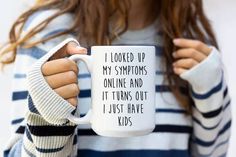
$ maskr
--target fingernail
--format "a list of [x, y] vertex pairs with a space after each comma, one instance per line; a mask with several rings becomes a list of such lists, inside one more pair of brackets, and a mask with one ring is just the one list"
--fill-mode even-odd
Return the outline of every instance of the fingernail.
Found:
[[175, 45], [179, 45], [178, 44], [180, 40], [180, 39], [177, 38], [173, 40], [173, 42]]
[[176, 57], [176, 52], [173, 52], [172, 55], [174, 57]]
[[79, 46], [76, 47], [81, 50], [86, 50], [86, 48]]
[[76, 47], [76, 48], [81, 51], [86, 52], [87, 52], [87, 49], [83, 47], [79, 46]]

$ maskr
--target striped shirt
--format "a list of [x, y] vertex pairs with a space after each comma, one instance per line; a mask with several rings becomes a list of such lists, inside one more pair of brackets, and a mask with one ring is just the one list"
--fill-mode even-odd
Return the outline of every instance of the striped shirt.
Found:
[[[186, 114], [186, 110], [180, 105], [174, 96], [164, 78], [165, 72], [163, 65], [163, 60], [162, 36], [156, 29], [157, 22], [141, 30], [133, 31], [129, 30], [113, 41], [112, 45], [121, 44], [129, 44], [156, 45], [156, 76], [155, 80], [156, 86], [156, 125], [154, 130], [151, 134], [143, 136], [126, 138], [115, 138], [98, 136], [91, 128], [90, 125], [81, 125], [77, 126], [69, 121], [64, 117], [66, 112], [70, 113], [76, 109], [72, 106], [64, 103], [59, 96], [54, 99], [59, 101], [52, 101], [38, 100], [34, 95], [44, 88], [29, 90], [26, 78], [29, 68], [41, 58], [48, 54], [46, 53], [63, 40], [69, 37], [73, 37], [72, 34], [65, 35], [38, 45], [30, 49], [19, 48], [16, 59], [15, 64], [12, 94], [12, 103], [13, 109], [12, 122], [12, 135], [8, 143], [4, 152], [4, 156], [36, 156], [49, 157], [53, 156], [103, 157], [151, 157], [155, 156], [162, 157], [222, 157], [226, 156], [230, 134], [231, 119], [230, 102], [227, 86], [224, 76], [222, 61], [218, 51], [214, 48], [208, 57], [199, 64], [181, 75], [181, 78], [189, 82], [191, 89], [183, 89], [184, 93], [189, 91], [194, 102], [191, 115]], [[80, 72], [78, 76], [80, 89], [79, 100], [79, 107], [75, 110], [80, 110], [80, 114], [85, 114], [88, 110], [91, 99], [91, 88], [90, 75], [83, 63], [79, 63]], [[32, 40], [36, 40], [61, 31], [68, 29], [73, 20], [73, 15], [69, 14], [65, 14], [56, 18], [48, 25], [46, 29], [34, 36]], [[32, 28], [45, 18], [55, 13], [55, 10], [39, 11], [31, 16], [25, 26], [24, 31], [26, 32]], [[50, 96], [50, 91], [46, 90], [43, 94]]]

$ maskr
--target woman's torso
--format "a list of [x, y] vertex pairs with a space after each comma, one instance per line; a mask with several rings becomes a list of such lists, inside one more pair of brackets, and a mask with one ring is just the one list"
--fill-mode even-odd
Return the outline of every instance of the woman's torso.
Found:
[[[128, 138], [111, 138], [98, 136], [91, 129], [89, 125], [78, 125], [78, 142], [79, 156], [110, 156], [115, 157], [122, 156], [157, 156], [164, 157], [168, 156], [175, 157], [185, 157], [189, 156], [189, 142], [192, 130], [192, 121], [191, 116], [185, 114], [187, 113], [176, 100], [174, 96], [171, 92], [164, 78], [165, 74], [162, 56], [161, 35], [156, 28], [157, 22], [141, 30], [135, 31], [128, 31], [113, 41], [112, 45], [155, 45], [156, 47], [156, 122], [156, 126], [154, 132], [148, 135], [144, 136]], [[81, 114], [85, 114], [90, 106], [91, 98], [90, 99], [91, 91], [91, 87], [90, 76], [84, 63], [79, 63], [80, 73], [78, 76], [80, 89], [79, 104], [79, 109]]]
[[[164, 83], [165, 72], [162, 57], [163, 50], [162, 45], [162, 37], [156, 28], [158, 28], [158, 24], [157, 22], [141, 30], [133, 31], [128, 31], [113, 41], [112, 45], [119, 44], [117, 45], [124, 44], [156, 45], [156, 126], [154, 132], [148, 135], [144, 136], [128, 138], [111, 138], [99, 136], [94, 133], [89, 125], [78, 125], [76, 133], [77, 135], [74, 141], [77, 145], [78, 149], [78, 157], [85, 157], [90, 156], [103, 157], [127, 157], [125, 156], [134, 157], [144, 156], [147, 157], [155, 156], [162, 157], [186, 157], [190, 156], [189, 151], [189, 141], [191, 137], [192, 129], [192, 117], [186, 114], [186, 112], [182, 106], [177, 102], [173, 94], [171, 93], [166, 81]], [[85, 114], [90, 106], [91, 98], [91, 87], [90, 76], [85, 65], [83, 63], [79, 63], [80, 72], [78, 76], [80, 88], [79, 103], [78, 109], [80, 110], [81, 114]], [[65, 29], [69, 25], [60, 25], [63, 23], [72, 23], [73, 19], [70, 15], [63, 15], [57, 19], [43, 32], [37, 35], [37, 39], [42, 38], [46, 36]], [[45, 54], [38, 52], [36, 47], [34, 51], [26, 49], [19, 54], [16, 62], [20, 61], [25, 54], [29, 54], [32, 57], [38, 59]], [[62, 40], [62, 38], [56, 38], [40, 45], [38, 47], [46, 52]], [[19, 107], [23, 107], [16, 101], [14, 101], [16, 107], [13, 112], [15, 112], [13, 119], [15, 119], [19, 113]], [[32, 27], [39, 21], [36, 16], [29, 21], [34, 24], [26, 24]], [[51, 11], [46, 11], [42, 13], [39, 12], [40, 17], [45, 17], [45, 15], [50, 16], [47, 14]], [[28, 63], [21, 63], [22, 67], [28, 67], [31, 63], [31, 58]], [[23, 83], [21, 83], [22, 89], [26, 89], [25, 80], [21, 79]], [[26, 97], [23, 101], [27, 101]], [[16, 124], [16, 128], [20, 125]], [[36, 17], [36, 20], [32, 19]]]

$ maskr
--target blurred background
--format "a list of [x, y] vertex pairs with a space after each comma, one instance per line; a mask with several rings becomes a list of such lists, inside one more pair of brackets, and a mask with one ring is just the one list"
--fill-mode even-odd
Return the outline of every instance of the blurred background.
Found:
[[[232, 110], [233, 118], [236, 118], [236, 107], [234, 104], [236, 101], [236, 69], [235, 71], [236, 63], [236, 6], [236, 0], [204, 0], [205, 10], [209, 18], [212, 22], [212, 24], [215, 30], [220, 47], [225, 65], [227, 70], [228, 76], [228, 80], [229, 88], [232, 99]], [[2, 155], [2, 151], [6, 143], [10, 136], [10, 125], [11, 97], [10, 93], [11, 87], [11, 80], [13, 68], [13, 64], [5, 68], [3, 72], [0, 72], [0, 135], [0, 156]], [[34, 3], [34, 0], [8, 0], [4, 1], [4, 5], [0, 5], [0, 43], [6, 42], [8, 35], [9, 30], [13, 22], [20, 14], [24, 10]], [[233, 119], [232, 134], [230, 142], [230, 147], [228, 157], [236, 157], [236, 151], [234, 148], [236, 144], [236, 121]]]

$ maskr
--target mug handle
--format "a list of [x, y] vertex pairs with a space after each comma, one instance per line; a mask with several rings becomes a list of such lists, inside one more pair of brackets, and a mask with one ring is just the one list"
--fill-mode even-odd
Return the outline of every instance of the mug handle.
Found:
[[[90, 106], [89, 112], [88, 110], [87, 114], [83, 117], [77, 117], [71, 114], [69, 115], [68, 120], [76, 124], [87, 124], [91, 123], [92, 110]], [[88, 55], [86, 55], [76, 54], [71, 56], [68, 58], [74, 61], [81, 61], [85, 62], [86, 65], [91, 75], [92, 73], [92, 68], [93, 70], [92, 66], [93, 67], [92, 57]]]

